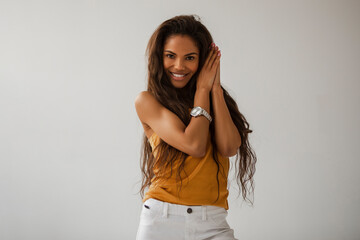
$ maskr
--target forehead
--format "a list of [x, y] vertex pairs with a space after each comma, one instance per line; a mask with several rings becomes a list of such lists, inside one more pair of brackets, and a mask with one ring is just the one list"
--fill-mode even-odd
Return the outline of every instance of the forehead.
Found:
[[186, 35], [172, 35], [166, 39], [164, 46], [164, 51], [167, 50], [169, 50], [173, 52], [183, 53], [185, 54], [191, 52], [199, 52], [198, 48], [196, 45], [195, 41], [190, 37]]

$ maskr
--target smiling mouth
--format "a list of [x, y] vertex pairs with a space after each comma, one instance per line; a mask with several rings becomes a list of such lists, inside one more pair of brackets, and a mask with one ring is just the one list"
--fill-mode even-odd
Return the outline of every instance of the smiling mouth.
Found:
[[178, 74], [171, 72], [170, 73], [171, 75], [174, 80], [183, 80], [185, 77], [186, 75], [187, 77], [188, 73], [186, 74]]

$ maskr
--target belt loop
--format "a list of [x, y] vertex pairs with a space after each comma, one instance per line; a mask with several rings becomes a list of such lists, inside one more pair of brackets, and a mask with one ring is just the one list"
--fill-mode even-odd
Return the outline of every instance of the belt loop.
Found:
[[203, 221], [207, 220], [207, 211], [205, 210], [207, 210], [206, 206], [202, 206], [202, 219]]
[[164, 202], [163, 205], [163, 217], [167, 218], [168, 216], [168, 205], [170, 205], [166, 202]]

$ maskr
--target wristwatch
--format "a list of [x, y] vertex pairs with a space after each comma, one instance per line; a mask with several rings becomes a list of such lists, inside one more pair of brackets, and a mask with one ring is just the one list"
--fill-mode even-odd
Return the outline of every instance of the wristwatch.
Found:
[[201, 115], [207, 118], [210, 122], [211, 124], [212, 118], [208, 112], [202, 108], [198, 106], [196, 107], [195, 107], [191, 110], [190, 114], [192, 115], [190, 116], [196, 117], [201, 116]]

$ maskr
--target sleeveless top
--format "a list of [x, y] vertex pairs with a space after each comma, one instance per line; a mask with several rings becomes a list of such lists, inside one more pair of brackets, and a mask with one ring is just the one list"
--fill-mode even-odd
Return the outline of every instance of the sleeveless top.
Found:
[[[217, 153], [219, 163], [218, 182], [216, 178], [218, 169], [217, 165], [213, 157], [212, 152], [213, 148], [211, 142], [210, 133], [209, 133], [206, 153], [204, 157], [200, 158], [189, 156], [185, 159], [184, 169], [181, 172], [182, 186], [177, 176], [180, 163], [180, 159], [176, 159], [173, 164], [172, 169], [168, 168], [164, 177], [157, 175], [158, 171], [155, 162], [153, 169], [155, 176], [151, 179], [151, 184], [143, 199], [143, 202], [150, 198], [171, 203], [191, 206], [198, 205], [210, 205], [222, 207], [227, 210], [229, 208], [227, 198], [229, 194], [227, 187], [229, 166], [229, 158], [223, 156]], [[155, 132], [154, 132], [148, 140], [152, 148], [152, 151], [155, 157], [158, 151], [154, 148], [159, 144], [160, 139]]]

